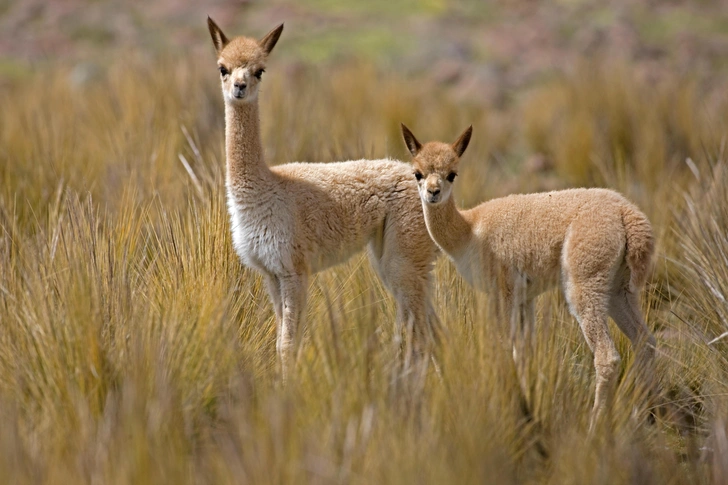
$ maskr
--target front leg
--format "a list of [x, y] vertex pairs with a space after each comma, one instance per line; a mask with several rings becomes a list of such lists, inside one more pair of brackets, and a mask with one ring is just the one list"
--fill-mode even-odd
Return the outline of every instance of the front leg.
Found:
[[522, 407], [527, 417], [532, 418], [531, 403], [532, 395], [529, 376], [529, 360], [532, 343], [531, 332], [535, 324], [535, 307], [533, 298], [529, 293], [529, 278], [523, 273], [516, 270], [505, 275], [503, 282], [507, 283], [503, 289], [504, 306], [510, 323], [510, 335], [512, 350], [512, 357], [514, 362], [516, 375], [521, 391]]
[[282, 303], [280, 281], [274, 274], [266, 273], [264, 275], [264, 279], [268, 293], [272, 303], [276, 319], [277, 329], [280, 328], [282, 317]]
[[284, 383], [293, 367], [299, 338], [299, 327], [305, 313], [307, 294], [307, 284], [308, 280], [305, 274], [293, 274], [279, 277], [281, 304], [281, 317], [277, 337], [277, 349], [281, 364], [282, 376]]
[[531, 330], [535, 325], [535, 310], [534, 299], [529, 290], [530, 282], [526, 274], [516, 270], [510, 270], [503, 268], [498, 280], [501, 298], [500, 309], [502, 313], [501, 318], [506, 319], [510, 325], [510, 337], [513, 348], [514, 360], [519, 360], [518, 355], [522, 354], [523, 346], [530, 343]]

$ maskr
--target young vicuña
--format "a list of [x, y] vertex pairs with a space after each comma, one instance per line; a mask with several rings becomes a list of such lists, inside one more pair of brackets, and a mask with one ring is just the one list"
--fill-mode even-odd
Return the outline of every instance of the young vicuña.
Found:
[[570, 311], [578, 321], [588, 344], [593, 352], [596, 371], [596, 391], [592, 418], [599, 418], [609, 402], [619, 366], [620, 356], [609, 334], [607, 320], [610, 315], [640, 353], [649, 373], [654, 356], [655, 340], [642, 319], [638, 301], [639, 292], [649, 273], [654, 244], [650, 222], [640, 210], [617, 192], [604, 189], [573, 189], [541, 193], [512, 195], [487, 201], [469, 210], [458, 210], [451, 194], [453, 181], [457, 175], [459, 161], [470, 140], [472, 127], [466, 129], [454, 144], [431, 142], [422, 145], [407, 127], [401, 125], [404, 140], [413, 157], [414, 174], [417, 181], [427, 228], [434, 241], [453, 261], [461, 275], [470, 283], [483, 290], [494, 288], [500, 293], [503, 315], [533, 320], [533, 300], [540, 293], [560, 280]]
[[342, 262], [366, 245], [373, 266], [396, 300], [398, 329], [405, 325], [416, 333], [427, 332], [430, 324], [437, 321], [430, 299], [430, 271], [438, 249], [428, 236], [416, 187], [409, 164], [390, 160], [362, 160], [323, 164], [293, 163], [269, 168], [264, 161], [259, 122], [258, 92], [268, 56], [276, 44], [283, 29], [282, 23], [259, 41], [248, 37], [227, 38], [213, 20], [208, 17], [208, 26], [217, 54], [225, 108], [226, 176], [227, 199], [234, 247], [242, 262], [262, 274], [273, 305], [277, 322], [277, 346], [284, 378], [290, 365], [291, 350], [295, 347], [299, 326], [304, 315], [309, 275], [332, 265]]

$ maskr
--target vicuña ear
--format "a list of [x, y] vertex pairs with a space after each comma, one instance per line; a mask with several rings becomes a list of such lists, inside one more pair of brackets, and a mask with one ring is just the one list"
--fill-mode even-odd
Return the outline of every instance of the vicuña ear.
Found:
[[219, 54], [229, 41], [228, 39], [216, 23], [208, 16], [207, 20], [208, 26], [212, 39], [214, 45], [217, 53]]
[[417, 140], [413, 133], [401, 122], [401, 127], [403, 138], [408, 149], [412, 155], [412, 156], [416, 156], [418, 154], [422, 147], [421, 143]]
[[472, 124], [461, 134], [457, 141], [453, 143], [452, 148], [456, 153], [458, 157], [461, 157], [468, 145], [471, 138], [472, 132]]
[[265, 51], [266, 55], [270, 53], [275, 46], [283, 30], [284, 24], [280, 24], [279, 26], [275, 28], [271, 31], [263, 38], [258, 42], [259, 46]]

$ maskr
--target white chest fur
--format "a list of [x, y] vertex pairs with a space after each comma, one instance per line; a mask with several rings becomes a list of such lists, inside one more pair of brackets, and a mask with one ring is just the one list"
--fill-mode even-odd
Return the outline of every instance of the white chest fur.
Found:
[[458, 271], [461, 275], [470, 285], [482, 290], [487, 291], [486, 279], [488, 275], [484, 274], [484, 261], [482, 261], [482, 254], [478, 250], [479, 248], [467, 247], [450, 256]]
[[282, 274], [292, 271], [293, 217], [287, 217], [284, 205], [278, 201], [278, 195], [273, 191], [268, 192], [253, 200], [236, 197], [229, 188], [227, 194], [228, 210], [230, 215], [232, 236], [234, 249], [245, 265], [267, 273]]

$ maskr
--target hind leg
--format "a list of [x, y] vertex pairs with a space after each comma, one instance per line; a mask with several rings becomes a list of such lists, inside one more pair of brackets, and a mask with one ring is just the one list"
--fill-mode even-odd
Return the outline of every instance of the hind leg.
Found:
[[566, 294], [571, 312], [578, 321], [587, 342], [594, 355], [594, 364], [596, 372], [595, 400], [592, 412], [591, 428], [603, 416], [611, 402], [621, 358], [609, 333], [607, 321], [607, 312], [608, 296], [602, 293], [573, 286], [567, 289]]
[[406, 285], [400, 280], [394, 293], [397, 309], [397, 328], [404, 330], [406, 336], [404, 366], [408, 368], [422, 357], [426, 355], [432, 339], [430, 338], [427, 317], [427, 309], [423, 289], [417, 285]]
[[610, 315], [620, 329], [629, 339], [636, 354], [635, 362], [642, 374], [641, 378], [646, 387], [648, 393], [654, 392], [655, 381], [654, 364], [656, 341], [645, 323], [640, 310], [638, 296], [629, 286], [628, 274], [622, 284], [618, 286], [611, 296], [609, 310]]
[[399, 346], [401, 342], [401, 336], [405, 334], [404, 347], [404, 365], [407, 370], [413, 363], [428, 355], [429, 351], [436, 339], [436, 327], [438, 320], [429, 298], [430, 291], [429, 276], [426, 272], [419, 271], [403, 258], [399, 257], [376, 261], [381, 278], [394, 297], [396, 306], [396, 330], [395, 343]]
[[397, 342], [403, 331], [407, 336], [405, 348], [405, 366], [408, 367], [413, 359], [425, 355], [436, 339], [438, 320], [430, 300], [430, 271], [435, 255], [435, 247], [426, 231], [423, 220], [417, 222], [422, 226], [419, 231], [401, 221], [390, 220], [385, 226], [379, 238], [372, 242], [369, 247], [370, 260], [385, 285], [395, 298], [397, 311]]
[[588, 217], [575, 219], [567, 232], [562, 255], [562, 277], [565, 295], [571, 312], [578, 321], [587, 342], [593, 353], [596, 376], [595, 398], [590, 428], [594, 429], [596, 423], [610, 406], [619, 368], [620, 356], [609, 333], [608, 316], [612, 286], [624, 257], [625, 239], [609, 229], [622, 223], [618, 218], [608, 219], [601, 225], [595, 225], [594, 220]]
[[654, 337], [649, 330], [645, 323], [640, 310], [638, 294], [629, 286], [629, 273], [621, 277], [622, 280], [612, 293], [610, 299], [609, 313], [619, 328], [629, 339], [633, 347], [645, 364], [649, 364], [654, 358], [656, 342]]
[[610, 404], [616, 380], [621, 358], [609, 333], [608, 324], [608, 313], [610, 298], [609, 283], [613, 278], [612, 265], [606, 264], [590, 267], [586, 264], [578, 264], [581, 259], [564, 257], [562, 264], [563, 290], [571, 313], [577, 320], [588, 345], [593, 353], [596, 376], [595, 396], [590, 425], [590, 430], [601, 419]]

